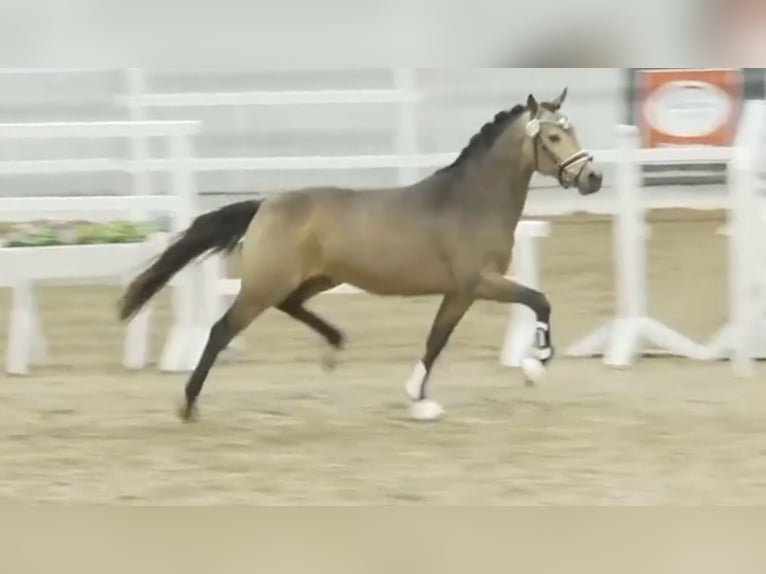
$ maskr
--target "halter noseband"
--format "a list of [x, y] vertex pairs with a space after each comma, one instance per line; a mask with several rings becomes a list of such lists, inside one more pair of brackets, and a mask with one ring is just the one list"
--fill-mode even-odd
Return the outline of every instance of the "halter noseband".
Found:
[[585, 166], [593, 160], [593, 156], [585, 150], [581, 150], [560, 161], [550, 150], [540, 138], [542, 124], [546, 124], [559, 126], [565, 130], [569, 130], [570, 124], [567, 118], [563, 117], [555, 121], [551, 120], [541, 120], [537, 118], [533, 118], [527, 123], [526, 130], [527, 135], [533, 139], [535, 163], [535, 169], [539, 171], [539, 166], [538, 151], [541, 147], [556, 164], [558, 169], [557, 178], [561, 186], [565, 188], [571, 187], [571, 184], [565, 181], [563, 177], [567, 169], [572, 165], [582, 164], [574, 177], [573, 183], [577, 184]]

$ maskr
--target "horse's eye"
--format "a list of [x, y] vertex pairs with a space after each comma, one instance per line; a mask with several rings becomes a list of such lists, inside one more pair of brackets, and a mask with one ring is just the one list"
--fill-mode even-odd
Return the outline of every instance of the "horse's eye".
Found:
[[557, 143], [561, 140], [560, 135], [553, 133], [555, 134], [551, 134], [548, 138], [550, 142], [555, 143]]

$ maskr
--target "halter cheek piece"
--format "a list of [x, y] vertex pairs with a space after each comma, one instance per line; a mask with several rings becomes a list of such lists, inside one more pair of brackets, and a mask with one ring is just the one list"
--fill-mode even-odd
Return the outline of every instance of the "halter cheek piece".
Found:
[[[526, 128], [526, 134], [533, 139], [535, 160], [535, 168], [539, 170], [539, 160], [538, 158], [539, 148], [542, 148], [557, 165], [557, 178], [561, 186], [565, 188], [570, 188], [572, 183], [577, 183], [586, 165], [593, 160], [593, 156], [585, 150], [581, 150], [560, 161], [549, 149], [540, 138], [542, 124], [556, 125], [565, 130], [569, 130], [570, 124], [567, 118], [563, 117], [556, 121], [548, 120], [542, 120], [534, 118], [527, 123]], [[581, 164], [574, 178], [573, 182], [567, 182], [563, 177], [568, 167]]]

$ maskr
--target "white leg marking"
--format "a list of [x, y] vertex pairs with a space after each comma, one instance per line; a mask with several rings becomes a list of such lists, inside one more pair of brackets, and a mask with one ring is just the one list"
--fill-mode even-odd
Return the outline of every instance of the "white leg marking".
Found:
[[527, 357], [523, 359], [521, 366], [528, 384], [534, 384], [540, 382], [546, 375], [547, 371], [545, 367], [539, 359], [532, 357]]
[[430, 399], [421, 399], [422, 388], [425, 382], [427, 373], [425, 366], [422, 361], [417, 363], [405, 385], [405, 390], [412, 401], [410, 404], [410, 414], [413, 419], [420, 421], [433, 421], [439, 419], [444, 414], [444, 410], [440, 404]]
[[410, 406], [410, 414], [413, 419], [419, 421], [431, 421], [438, 420], [444, 414], [444, 410], [440, 404], [435, 401], [428, 399], [423, 399], [425, 400], [413, 401]]
[[417, 364], [405, 385], [405, 389], [408, 396], [414, 401], [418, 401], [420, 398], [423, 384], [424, 384], [427, 372], [424, 365], [421, 360]]

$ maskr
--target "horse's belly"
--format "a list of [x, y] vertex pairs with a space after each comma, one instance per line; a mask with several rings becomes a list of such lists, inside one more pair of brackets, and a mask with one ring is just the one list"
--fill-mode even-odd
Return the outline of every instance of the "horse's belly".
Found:
[[314, 237], [327, 272], [334, 280], [349, 283], [374, 293], [407, 295], [420, 294], [437, 294], [452, 291], [454, 284], [449, 259], [441, 240], [442, 235], [428, 215], [419, 213], [412, 205], [400, 205], [397, 196], [384, 195], [377, 199], [362, 194], [323, 217]]
[[399, 249], [395, 246], [377, 245], [366, 250], [359, 244], [353, 247], [349, 246], [327, 261], [327, 273], [336, 280], [354, 285], [366, 291], [379, 294], [402, 295], [432, 294], [448, 292], [452, 287], [452, 279], [447, 266], [431, 252], [411, 246], [407, 249]]
[[353, 285], [367, 292], [383, 295], [424, 295], [445, 293], [452, 289], [451, 282], [442, 277], [435, 275], [417, 272], [407, 273], [378, 273], [367, 270], [348, 270], [340, 280]]

